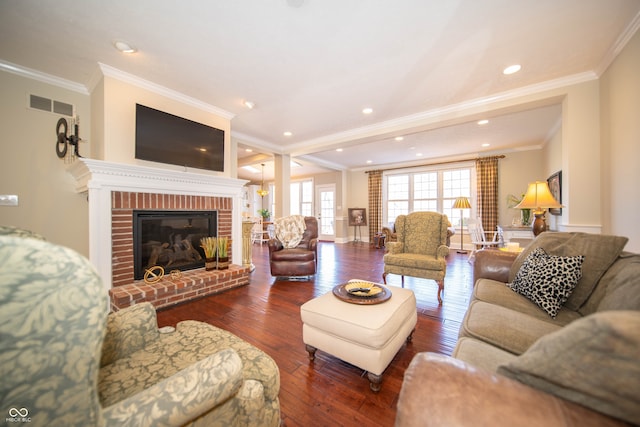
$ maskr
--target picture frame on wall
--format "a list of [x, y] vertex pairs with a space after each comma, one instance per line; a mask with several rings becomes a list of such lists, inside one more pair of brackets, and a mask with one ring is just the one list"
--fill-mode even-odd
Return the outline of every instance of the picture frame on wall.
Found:
[[348, 208], [349, 226], [367, 226], [366, 208]]
[[[562, 205], [562, 188], [561, 190], [562, 182], [562, 171], [558, 171], [550, 176], [547, 180], [548, 185], [551, 193], [556, 200]], [[549, 212], [553, 215], [557, 216], [562, 215], [562, 208], [549, 208]]]

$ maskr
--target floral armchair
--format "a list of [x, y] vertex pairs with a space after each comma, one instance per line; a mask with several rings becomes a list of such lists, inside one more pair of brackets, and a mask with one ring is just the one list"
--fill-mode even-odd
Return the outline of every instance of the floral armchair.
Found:
[[398, 274], [402, 276], [402, 282], [404, 286], [404, 276], [409, 276], [435, 280], [439, 287], [437, 297], [440, 304], [442, 303], [441, 293], [444, 289], [444, 279], [446, 272], [446, 257], [449, 253], [449, 249], [446, 243], [449, 223], [447, 216], [436, 212], [414, 212], [408, 215], [399, 215], [396, 219], [395, 225], [398, 241], [389, 243], [387, 247], [388, 252], [383, 257], [384, 265], [383, 280], [385, 284], [387, 274]]
[[188, 321], [179, 323], [174, 331], [162, 333], [158, 330], [154, 307], [146, 302], [108, 316], [108, 297], [101, 280], [86, 258], [69, 249], [17, 232], [12, 236], [0, 229], [0, 399], [0, 407], [13, 417], [29, 419], [34, 426], [62, 425], [67, 426], [276, 426], [280, 424], [278, 367], [269, 356], [230, 333], [202, 322]]

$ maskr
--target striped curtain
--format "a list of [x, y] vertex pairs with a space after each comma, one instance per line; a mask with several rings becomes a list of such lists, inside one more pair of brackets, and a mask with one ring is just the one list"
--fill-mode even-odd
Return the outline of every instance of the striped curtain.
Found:
[[383, 172], [379, 170], [375, 171], [368, 171], [368, 198], [369, 220], [368, 224], [369, 226], [369, 242], [374, 242], [374, 233], [381, 231], [382, 221], [382, 176]]
[[482, 223], [483, 227], [486, 232], [495, 232], [498, 221], [498, 157], [488, 157], [484, 158], [480, 158], [476, 160], [477, 183], [477, 199], [476, 203], [477, 209], [477, 214]]

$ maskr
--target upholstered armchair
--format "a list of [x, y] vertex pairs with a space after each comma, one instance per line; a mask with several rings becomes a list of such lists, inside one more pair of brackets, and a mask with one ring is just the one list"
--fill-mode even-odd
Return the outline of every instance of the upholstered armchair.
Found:
[[86, 258], [69, 249], [24, 235], [4, 235], [0, 235], [0, 395], [0, 407], [12, 416], [29, 418], [33, 426], [69, 426], [276, 426], [280, 424], [278, 368], [269, 356], [232, 334], [202, 322], [188, 321], [179, 323], [174, 330], [162, 333], [158, 330], [154, 307], [146, 302], [108, 316], [108, 297], [101, 280]]
[[414, 212], [408, 215], [401, 215], [396, 218], [395, 225], [398, 241], [389, 243], [387, 247], [388, 252], [383, 256], [384, 266], [383, 280], [386, 284], [386, 277], [389, 273], [402, 275], [402, 283], [404, 286], [404, 276], [409, 276], [435, 280], [439, 287], [437, 297], [440, 304], [442, 303], [441, 293], [444, 289], [444, 279], [446, 272], [446, 257], [450, 251], [446, 244], [449, 222], [445, 215], [434, 212]]
[[[309, 276], [316, 274], [317, 262], [317, 249], [318, 227], [317, 218], [309, 216], [303, 217], [303, 223], [299, 222], [302, 218], [296, 218], [293, 216], [275, 220], [275, 238], [270, 239], [268, 243], [269, 253], [270, 269], [272, 276], [276, 277], [281, 276]], [[301, 237], [295, 238], [295, 236], [298, 232], [302, 232]], [[300, 228], [304, 228], [303, 232]], [[289, 228], [287, 225], [289, 221]]]

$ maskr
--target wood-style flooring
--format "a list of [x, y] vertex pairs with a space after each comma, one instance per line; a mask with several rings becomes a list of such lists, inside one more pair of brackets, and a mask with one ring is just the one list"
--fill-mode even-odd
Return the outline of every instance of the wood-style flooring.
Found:
[[[467, 308], [472, 288], [472, 265], [467, 262], [467, 255], [458, 254], [452, 249], [449, 256], [442, 306], [437, 303], [437, 286], [434, 281], [405, 277], [405, 287], [414, 290], [417, 299], [418, 321], [413, 341], [404, 345], [383, 374], [381, 392], [372, 393], [365, 371], [318, 350], [315, 362], [309, 362], [302, 338], [302, 325], [299, 308], [306, 301], [330, 291], [335, 285], [354, 278], [380, 282], [383, 269], [383, 251], [365, 243], [336, 244], [329, 242], [319, 242], [319, 272], [310, 280], [276, 280], [269, 274], [267, 245], [253, 244], [253, 259], [256, 267], [249, 285], [159, 311], [158, 318], [159, 326], [175, 325], [178, 321], [190, 319], [203, 321], [230, 331], [268, 353], [278, 364], [281, 376], [280, 398], [283, 426], [393, 426], [396, 412], [396, 405], [405, 369], [415, 354], [427, 351], [450, 355], [455, 345], [460, 323]], [[401, 286], [401, 276], [388, 275], [388, 286]]]

